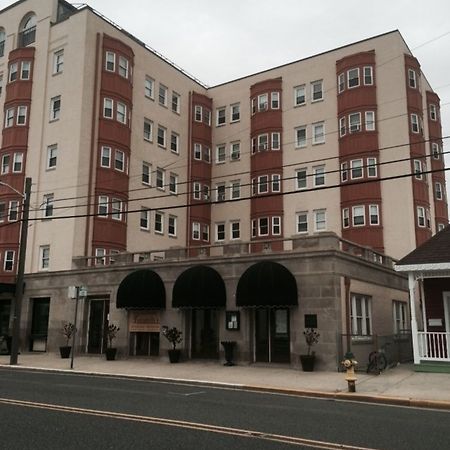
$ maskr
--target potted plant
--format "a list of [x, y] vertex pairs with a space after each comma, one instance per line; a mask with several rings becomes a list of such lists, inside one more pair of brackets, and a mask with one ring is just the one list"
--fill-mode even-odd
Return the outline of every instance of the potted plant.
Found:
[[69, 344], [70, 340], [75, 332], [76, 332], [76, 328], [74, 324], [70, 322], [66, 322], [63, 326], [62, 330], [61, 331], [66, 340], [66, 345], [64, 346], [60, 346], [60, 352], [61, 358], [65, 359], [69, 358], [72, 347]]
[[309, 328], [304, 331], [305, 340], [308, 348], [308, 353], [305, 355], [300, 355], [300, 358], [303, 371], [313, 371], [315, 362], [315, 352], [311, 351], [311, 347], [318, 342], [320, 335], [314, 328]]
[[169, 328], [167, 327], [163, 327], [162, 333], [171, 344], [173, 348], [168, 350], [169, 357], [170, 363], [178, 363], [180, 359], [180, 350], [176, 348], [177, 344], [182, 343], [182, 332], [175, 327]]
[[113, 347], [113, 340], [115, 339], [120, 328], [114, 324], [109, 324], [106, 331], [107, 338], [106, 359], [109, 360], [115, 360], [117, 350], [118, 349]]

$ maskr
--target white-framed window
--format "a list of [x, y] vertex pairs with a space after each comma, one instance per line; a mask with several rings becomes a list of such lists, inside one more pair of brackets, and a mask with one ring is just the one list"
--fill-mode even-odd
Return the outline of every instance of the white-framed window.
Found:
[[211, 159], [211, 151], [209, 147], [207, 146], [203, 146], [203, 159], [205, 162], [210, 163]]
[[443, 193], [442, 184], [439, 182], [435, 182], [435, 196], [436, 200], [443, 200]]
[[311, 83], [311, 101], [313, 102], [323, 100], [323, 80], [318, 80]]
[[357, 294], [351, 293], [351, 321], [352, 335], [361, 336], [370, 336], [372, 333], [372, 325], [371, 302], [371, 298], [368, 296]]
[[112, 119], [113, 117], [113, 100], [109, 98], [104, 98], [103, 107], [103, 117], [105, 118]]
[[218, 241], [224, 241], [226, 237], [225, 228], [225, 223], [216, 223], [215, 229], [216, 227], [215, 240]]
[[170, 173], [169, 176], [169, 192], [172, 194], [177, 194], [178, 192], [178, 175], [174, 173]]
[[425, 208], [420, 206], [417, 206], [417, 218], [418, 226], [421, 227], [425, 227], [426, 225], [426, 219], [425, 212]]
[[349, 208], [343, 208], [342, 211], [342, 220], [343, 228], [348, 228], [350, 224], [349, 219]]
[[3, 268], [5, 272], [8, 272], [13, 271], [14, 265], [15, 256], [15, 252], [11, 250], [6, 250], [4, 254], [4, 264]]
[[202, 122], [202, 106], [200, 105], [195, 105], [194, 110], [194, 120], [197, 122]]
[[341, 164], [341, 172], [340, 170], [341, 176], [341, 182], [346, 182], [348, 179], [348, 163], [346, 162], [342, 163]]
[[380, 223], [379, 209], [379, 205], [369, 205], [369, 211], [370, 221], [370, 225], [379, 225]]
[[219, 126], [224, 125], [226, 122], [226, 107], [220, 107], [222, 108], [217, 108], [216, 113], [216, 125]]
[[349, 114], [348, 121], [349, 119], [349, 131], [350, 133], [359, 132], [361, 129], [361, 113], [357, 112], [359, 113], [353, 113]]
[[57, 159], [58, 149], [57, 145], [52, 145], [47, 147], [47, 169], [55, 169], [57, 165]]
[[144, 141], [145, 140], [151, 142], [153, 138], [153, 123], [152, 121], [148, 119], [144, 119], [143, 132]]
[[281, 190], [281, 176], [278, 174], [272, 174], [271, 179], [272, 177], [272, 192], [280, 192]]
[[354, 227], [363, 226], [365, 225], [365, 206], [363, 205], [359, 205], [357, 206], [353, 206], [352, 209], [352, 223]]
[[60, 118], [61, 106], [61, 96], [56, 96], [52, 98], [51, 97], [50, 106], [50, 121], [54, 121], [59, 119]]
[[106, 146], [102, 146], [101, 149], [101, 164], [100, 162], [101, 167], [108, 168], [110, 168], [111, 164], [111, 147]]
[[294, 87], [294, 106], [298, 106], [305, 105], [306, 103], [306, 89], [305, 84]]
[[193, 182], [193, 199], [198, 200], [202, 199], [201, 198], [201, 183], [197, 182]]
[[145, 162], [143, 162], [142, 165], [142, 183], [149, 186], [151, 185], [151, 166], [149, 163]]
[[105, 67], [106, 71], [113, 72], [115, 71], [115, 61], [116, 57], [115, 53], [110, 51], [106, 51], [105, 60]]
[[300, 212], [296, 213], [296, 230], [298, 234], [303, 234], [308, 232], [308, 213], [306, 212]]
[[18, 63], [16, 62], [9, 64], [9, 70], [8, 81], [11, 82], [15, 81], [18, 77]]
[[439, 160], [440, 158], [440, 149], [438, 144], [436, 143], [432, 143], [431, 146], [431, 151], [433, 158], [434, 159]]
[[172, 152], [178, 154], [179, 152], [179, 135], [176, 133], [172, 131], [171, 134], [171, 139], [170, 148]]
[[109, 216], [108, 215], [109, 205], [109, 200], [107, 196], [99, 196], [98, 205], [98, 216], [105, 217]]
[[268, 94], [262, 94], [258, 96], [258, 110], [259, 112], [266, 111], [268, 108]]
[[158, 124], [157, 135], [157, 142], [158, 146], [165, 148], [166, 146], [166, 132], [167, 130], [163, 127], [159, 125]]
[[236, 161], [240, 159], [240, 142], [232, 142], [230, 145], [230, 157], [231, 161]]
[[370, 178], [376, 178], [377, 176], [377, 158], [373, 157], [369, 157], [371, 158], [367, 158], [367, 176]]
[[324, 122], [320, 122], [312, 124], [312, 129], [313, 133], [312, 142], [313, 145], [325, 143], [325, 126]]
[[344, 116], [339, 118], [339, 136], [341, 137], [345, 136], [346, 132], [346, 117]]
[[307, 171], [306, 167], [301, 169], [297, 169], [296, 172], [296, 189], [299, 190], [306, 189], [307, 187]]
[[216, 201], [220, 202], [225, 201], [226, 197], [226, 188], [225, 183], [218, 183], [220, 184], [216, 184]]
[[159, 211], [156, 211], [155, 214], [154, 225], [154, 229], [155, 233], [159, 234], [163, 234], [164, 230], [164, 213]]
[[119, 75], [123, 77], [128, 79], [129, 71], [129, 60], [122, 56], [119, 56], [119, 66], [118, 71]]
[[408, 84], [410, 88], [417, 88], [417, 81], [416, 72], [412, 69], [408, 69]]
[[224, 163], [226, 160], [226, 146], [223, 144], [216, 146], [216, 163]]
[[265, 217], [266, 218], [259, 218], [258, 221], [258, 235], [261, 236], [267, 236], [269, 233], [269, 218]]
[[230, 122], [236, 122], [240, 120], [240, 103], [235, 103], [237, 104], [232, 104], [230, 107]]
[[21, 64], [21, 73], [20, 78], [23, 80], [28, 80], [30, 79], [31, 69], [31, 61], [22, 61]]
[[14, 117], [15, 109], [13, 108], [8, 108], [5, 113], [5, 129], [14, 125]]
[[157, 168], [156, 171], [156, 188], [161, 190], [165, 190], [165, 171], [162, 169], [161, 168]]
[[318, 166], [313, 168], [314, 178], [314, 186], [321, 186], [325, 185], [325, 166], [321, 165], [323, 166]]
[[181, 102], [181, 98], [180, 94], [179, 94], [174, 91], [173, 93], [172, 91], [172, 101], [171, 105], [172, 111], [178, 114], [180, 113]]
[[268, 175], [263, 175], [258, 177], [258, 194], [260, 194], [267, 193], [269, 190], [269, 179]]
[[53, 58], [53, 74], [58, 74], [63, 72], [64, 60], [64, 50], [62, 49], [55, 52], [54, 51]]
[[423, 174], [422, 161], [418, 160], [414, 160], [414, 175], [416, 179], [421, 180], [423, 179]]
[[271, 92], [271, 109], [279, 109], [280, 107], [280, 93], [278, 92]]
[[268, 134], [260, 134], [262, 135], [258, 135], [258, 151], [264, 151], [268, 150]]
[[23, 153], [19, 152], [18, 153], [14, 153], [13, 158], [13, 173], [20, 173], [22, 172], [23, 164]]
[[363, 68], [364, 76], [364, 85], [373, 85], [373, 67], [371, 66], [366, 66]]
[[203, 224], [202, 227], [202, 240], [208, 242], [209, 242], [209, 225], [205, 224]]
[[410, 117], [411, 121], [411, 129], [412, 133], [419, 133], [419, 117], [417, 114], [413, 113], [412, 113]]
[[3, 90], [3, 74], [0, 74], [0, 95], [2, 94]]
[[399, 334], [403, 333], [408, 330], [407, 313], [407, 303], [405, 302], [393, 300], [393, 330], [395, 334]]
[[124, 103], [120, 102], [116, 102], [117, 109], [116, 114], [116, 120], [121, 123], [124, 124], [128, 123], [127, 122], [127, 107]]
[[146, 76], [144, 83], [144, 89], [145, 97], [149, 98], [153, 100], [154, 98], [154, 88], [155, 80], [148, 76]]
[[16, 125], [21, 126], [26, 125], [27, 113], [27, 106], [18, 106], [17, 109]]
[[279, 216], [276, 216], [272, 217], [272, 235], [276, 236], [277, 235], [281, 235], [281, 217]]
[[177, 234], [177, 216], [171, 215], [169, 215], [168, 220], [168, 235], [172, 237], [175, 237]]
[[351, 88], [356, 87], [360, 85], [360, 73], [359, 68], [354, 68], [347, 71], [347, 84], [348, 88]]
[[195, 240], [200, 240], [200, 223], [198, 222], [192, 222], [192, 239]]
[[314, 210], [314, 218], [315, 230], [316, 232], [321, 231], [325, 231], [326, 229], [326, 210], [324, 209], [320, 209], [318, 210]]
[[231, 195], [230, 194], [231, 199], [239, 199], [241, 195], [241, 184], [239, 180], [235, 180], [230, 183], [230, 187]]
[[203, 159], [202, 158], [202, 148], [201, 144], [197, 143], [195, 143], [194, 146], [194, 159], [199, 160]]
[[280, 148], [280, 142], [281, 136], [280, 132], [272, 132], [271, 135], [271, 149], [274, 150], [279, 150]]
[[0, 223], [5, 221], [7, 212], [7, 204], [4, 202], [0, 202]]
[[211, 112], [209, 109], [205, 108], [203, 108], [203, 123], [208, 124], [206, 125], [211, 126]]
[[96, 248], [95, 251], [95, 265], [106, 265], [106, 249], [104, 248]]
[[45, 246], [40, 246], [40, 264], [39, 269], [42, 270], [48, 270], [50, 265], [50, 246], [48, 245], [43, 245]]
[[14, 222], [18, 220], [19, 202], [15, 200], [9, 202], [9, 206], [8, 217], [9, 222]]
[[203, 187], [203, 200], [208, 201], [210, 200], [210, 189], [209, 185], [204, 184]]
[[437, 108], [435, 104], [429, 104], [429, 114], [430, 120], [435, 121], [437, 121], [438, 117], [437, 110]]
[[338, 93], [340, 93], [344, 91], [345, 87], [345, 73], [342, 73], [338, 75], [337, 83], [338, 85]]
[[230, 223], [230, 227], [231, 239], [234, 240], [240, 239], [240, 221], [231, 221]]
[[295, 129], [295, 147], [297, 148], [301, 148], [306, 146], [307, 144], [307, 127], [305, 126], [301, 126], [296, 128]]
[[365, 127], [366, 131], [375, 131], [375, 112], [373, 111], [366, 111], [365, 114]]
[[111, 198], [111, 215], [112, 219], [117, 220], [122, 220], [122, 210], [123, 202], [119, 199], [115, 198]]
[[442, 223], [438, 223], [437, 226], [437, 228], [438, 232], [442, 231], [446, 226], [446, 225]]
[[165, 86], [161, 84], [159, 86], [159, 93], [158, 100], [160, 105], [163, 106], [167, 107], [167, 100], [168, 88]]
[[362, 159], [356, 159], [358, 160], [353, 160], [350, 162], [351, 174], [351, 178], [354, 179], [358, 179], [363, 177], [363, 163]]
[[122, 172], [125, 171], [125, 154], [123, 151], [115, 149], [114, 167], [115, 169]]
[[47, 194], [43, 196], [43, 202], [42, 206], [43, 212], [43, 217], [45, 218], [49, 218], [53, 216], [54, 208], [54, 194]]

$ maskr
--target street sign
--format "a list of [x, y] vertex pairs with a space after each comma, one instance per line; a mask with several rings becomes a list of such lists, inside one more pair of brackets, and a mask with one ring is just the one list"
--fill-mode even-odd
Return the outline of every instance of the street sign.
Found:
[[79, 289], [79, 297], [87, 297], [87, 287], [85, 286], [80, 286]]

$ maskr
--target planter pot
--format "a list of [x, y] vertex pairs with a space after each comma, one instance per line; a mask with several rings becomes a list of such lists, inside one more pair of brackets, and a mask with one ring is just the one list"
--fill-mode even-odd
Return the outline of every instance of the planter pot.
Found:
[[116, 348], [107, 348], [106, 351], [106, 360], [112, 361], [113, 359], [114, 361], [116, 356], [117, 350]]
[[61, 358], [66, 359], [68, 359], [70, 356], [71, 348], [73, 347], [69, 346], [61, 346], [60, 348], [60, 352]]
[[315, 356], [316, 355], [300, 355], [300, 359], [303, 371], [307, 371], [310, 372], [314, 370]]
[[180, 350], [174, 349], [176, 350], [173, 349], [169, 350], [168, 351], [170, 363], [178, 363], [180, 359], [180, 354], [181, 354]]

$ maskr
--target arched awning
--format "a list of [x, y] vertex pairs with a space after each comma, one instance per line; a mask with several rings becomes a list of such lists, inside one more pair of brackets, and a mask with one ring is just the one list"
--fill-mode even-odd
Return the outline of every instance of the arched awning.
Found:
[[177, 279], [173, 287], [172, 306], [175, 308], [222, 308], [226, 306], [226, 291], [224, 281], [218, 272], [210, 267], [201, 265], [190, 268], [184, 271]]
[[116, 305], [117, 308], [139, 309], [165, 309], [166, 296], [164, 283], [158, 274], [151, 270], [143, 269], [133, 272], [124, 278], [120, 284], [117, 294]]
[[236, 293], [236, 305], [239, 307], [271, 307], [294, 306], [298, 305], [297, 290], [297, 286], [295, 278], [289, 270], [281, 264], [269, 261], [263, 261], [253, 265], [246, 270], [241, 277], [238, 283]]

